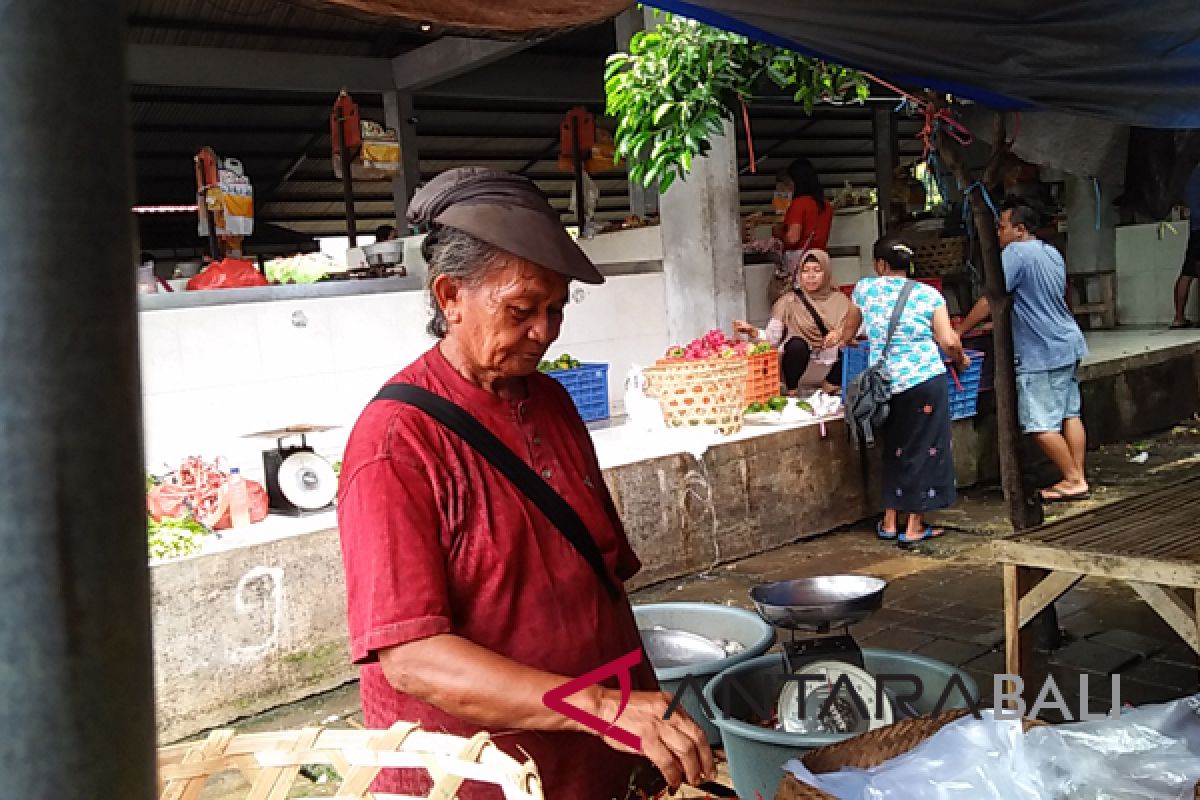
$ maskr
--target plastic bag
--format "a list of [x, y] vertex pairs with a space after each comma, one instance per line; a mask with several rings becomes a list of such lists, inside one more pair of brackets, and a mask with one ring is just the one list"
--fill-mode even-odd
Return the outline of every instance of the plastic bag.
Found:
[[188, 291], [214, 289], [255, 287], [268, 285], [268, 281], [255, 267], [251, 262], [232, 258], [228, 258], [210, 264], [187, 282]]
[[647, 382], [644, 374], [639, 366], [633, 365], [626, 375], [624, 401], [628, 427], [641, 432], [653, 432], [667, 430], [661, 407], [656, 399], [647, 396], [645, 392]]
[[843, 800], [965, 800], [969, 798], [993, 798], [997, 800], [1190, 800], [1200, 776], [1200, 695], [1165, 704], [1125, 710], [1119, 718], [1035, 728], [1022, 736], [1019, 720], [996, 719], [987, 711], [979, 721], [969, 716], [949, 725], [911, 751], [871, 770], [848, 768], [835, 773], [813, 775], [798, 761], [790, 761], [784, 767], [800, 780]]

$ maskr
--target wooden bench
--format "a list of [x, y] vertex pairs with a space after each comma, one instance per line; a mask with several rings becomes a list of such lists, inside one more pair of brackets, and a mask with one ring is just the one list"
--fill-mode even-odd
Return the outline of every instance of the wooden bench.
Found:
[[[335, 795], [340, 800], [371, 800], [370, 785], [381, 769], [394, 768], [428, 772], [434, 785], [428, 800], [453, 800], [465, 779], [498, 785], [505, 800], [543, 800], [540, 778], [532, 762], [520, 763], [498, 748], [485, 732], [468, 739], [452, 735], [421, 731], [416, 725], [401, 722], [386, 730], [351, 730], [314, 727], [298, 730], [262, 733], [240, 733], [229, 729], [215, 730], [204, 740], [159, 748], [158, 752], [159, 800], [196, 800], [212, 779], [222, 777], [250, 786], [241, 796], [248, 800], [282, 800], [300, 797], [330, 797], [329, 786], [318, 786], [308, 779], [297, 780], [302, 769], [318, 766], [337, 771], [331, 780], [340, 784]], [[406, 795], [379, 795], [397, 800], [416, 800]], [[314, 793], [302, 793], [307, 785]]]
[[[1021, 676], [1027, 687], [1030, 679], [1023, 660], [1029, 657], [1024, 628], [1030, 620], [1087, 576], [1124, 581], [1196, 651], [1200, 650], [1200, 579], [1200, 538], [1196, 534], [1196, 522], [1200, 517], [1200, 478], [1196, 477], [997, 540], [993, 544], [995, 558], [1003, 565], [1006, 654], [1006, 672]], [[1189, 607], [1180, 596], [1179, 592], [1192, 593], [1198, 603]]]

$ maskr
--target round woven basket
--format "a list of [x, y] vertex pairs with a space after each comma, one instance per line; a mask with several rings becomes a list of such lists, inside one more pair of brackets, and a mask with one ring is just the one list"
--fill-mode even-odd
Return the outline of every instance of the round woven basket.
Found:
[[[909, 751], [936, 733], [944, 726], [970, 713], [966, 708], [945, 712], [935, 717], [925, 717], [897, 722], [839, 743], [810, 751], [801, 757], [801, 761], [814, 774], [832, 773], [846, 767], [866, 769], [873, 768]], [[801, 782], [788, 773], [777, 790], [774, 800], [837, 800], [829, 794]], [[1024, 720], [1025, 730], [1046, 723]]]
[[658, 401], [667, 424], [674, 427], [699, 426], [716, 427], [723, 434], [735, 433], [742, 427], [745, 400], [747, 363], [745, 358], [716, 358], [717, 359], [681, 361], [663, 361], [644, 370], [647, 385], [645, 393]]

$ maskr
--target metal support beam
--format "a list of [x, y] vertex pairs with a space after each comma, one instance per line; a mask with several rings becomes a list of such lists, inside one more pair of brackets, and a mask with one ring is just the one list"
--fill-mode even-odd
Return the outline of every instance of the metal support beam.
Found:
[[391, 63], [388, 59], [282, 52], [248, 51], [239, 49], [166, 45], [130, 44], [126, 46], [129, 81], [136, 84], [238, 90], [253, 90], [335, 92], [347, 87], [350, 91], [378, 92], [392, 89]]
[[[618, 15], [614, 20], [617, 49], [628, 53], [631, 39], [636, 33], [646, 30], [648, 26], [653, 27], [653, 16], [650, 10], [636, 6]], [[631, 214], [644, 218], [650, 214], [658, 212], [658, 194], [655, 188], [645, 187], [631, 180], [628, 185]]]
[[401, 148], [402, 172], [392, 181], [392, 193], [395, 210], [397, 231], [403, 235], [408, 229], [406, 218], [407, 205], [420, 181], [419, 157], [416, 130], [416, 118], [413, 106], [413, 100], [411, 92], [386, 92], [383, 96], [385, 123], [387, 127], [396, 130]]
[[876, 181], [878, 200], [879, 227], [881, 234], [886, 234], [891, 226], [891, 202], [894, 172], [898, 163], [897, 158], [897, 129], [895, 112], [885, 107], [875, 106], [872, 111]]
[[[0, 187], [0, 235], [10, 267], [0, 272], [0, 449], [10, 466], [0, 477], [0, 739], [6, 796], [88, 800], [100, 794], [130, 800], [155, 798], [155, 731], [135, 288], [129, 214], [131, 183], [124, 74], [123, 4], [114, 0], [65, 0], [51, 4], [7, 3], [0, 32], [0, 148], [10, 155]], [[53, 109], [55, 146], [47, 147], [47, 109]], [[64, 281], [65, 266], [89, 264]], [[63, 235], [61, 220], [70, 219], [71, 235]], [[82, 158], [63, 158], [64, 153], [93, 154]]]
[[605, 102], [602, 81], [603, 59], [597, 58], [552, 56], [526, 52], [505, 58], [503, 67], [491, 70], [478, 70], [471, 74], [429, 85], [421, 94], [451, 98], [521, 100], [560, 110], [563, 105], [580, 104], [591, 105], [599, 110]]
[[531, 41], [504, 41], [463, 37], [442, 37], [428, 44], [391, 59], [391, 71], [394, 88], [410, 92], [417, 91], [439, 82], [450, 80], [524, 50], [537, 42]]

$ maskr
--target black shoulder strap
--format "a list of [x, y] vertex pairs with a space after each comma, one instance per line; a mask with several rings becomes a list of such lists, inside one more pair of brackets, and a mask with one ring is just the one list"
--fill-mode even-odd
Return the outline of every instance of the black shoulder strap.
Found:
[[881, 354], [880, 362], [886, 361], [894, 333], [908, 299], [916, 285], [915, 281], [908, 279], [905, 282], [900, 291], [890, 319], [885, 341]]
[[815, 322], [822, 337], [828, 336], [829, 330], [823, 319], [811, 302], [804, 291], [800, 289], [793, 289], [795, 293], [803, 303]]
[[403, 383], [393, 383], [383, 387], [374, 399], [396, 401], [416, 407], [456, 434], [504, 475], [539, 508], [590, 566], [611, 596], [618, 596], [599, 550], [583, 522], [569, 504], [531, 468], [474, 417], [455, 403], [417, 386]]

